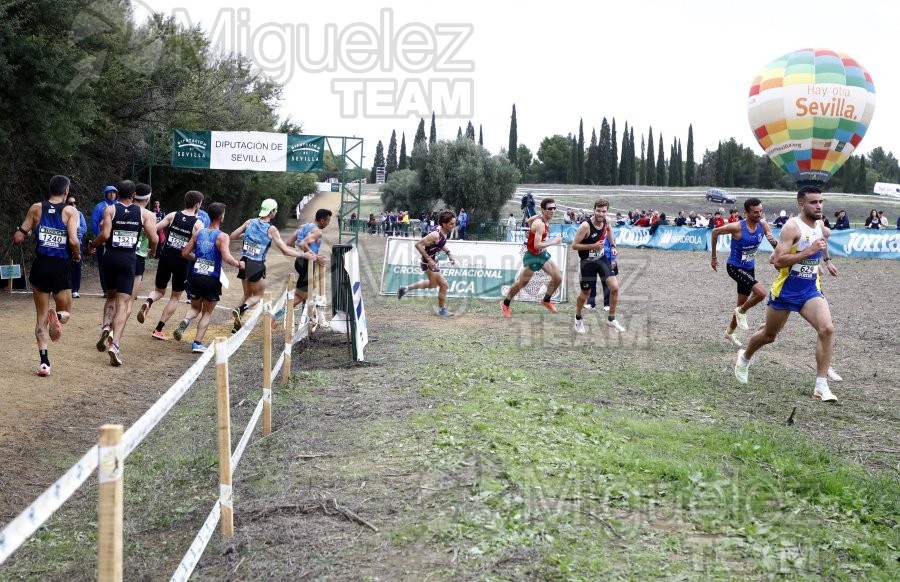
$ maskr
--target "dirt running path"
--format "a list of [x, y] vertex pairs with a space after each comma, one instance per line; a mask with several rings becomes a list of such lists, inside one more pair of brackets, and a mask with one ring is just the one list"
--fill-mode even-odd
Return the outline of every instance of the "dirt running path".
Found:
[[[33, 334], [34, 308], [31, 294], [0, 294], [0, 358], [3, 364], [0, 395], [0, 526], [8, 522], [70, 466], [72, 458], [79, 456], [96, 442], [98, 427], [105, 423], [121, 423], [127, 428], [149, 408], [197, 358], [189, 349], [196, 328], [189, 328], [182, 342], [154, 340], [150, 335], [162, 311], [161, 304], [155, 305], [147, 322], [141, 326], [134, 317], [137, 308], [126, 326], [122, 346], [123, 367], [111, 367], [107, 354], [96, 350], [103, 301], [94, 267], [86, 269], [81, 298], [74, 300], [72, 320], [64, 326], [61, 340], [49, 347], [52, 375], [43, 378], [36, 375], [39, 359]], [[206, 343], [218, 336], [228, 336], [232, 325], [229, 308], [241, 299], [241, 287], [234, 268], [227, 267], [231, 287], [225, 290], [205, 338]], [[275, 295], [283, 291], [288, 274], [293, 272], [293, 259], [271, 248], [267, 260], [269, 287]], [[339, 209], [340, 193], [320, 193], [301, 213], [301, 223], [311, 221], [317, 208]], [[157, 264], [151, 260], [139, 295], [145, 296], [151, 288]], [[169, 336], [189, 307], [184, 303], [164, 328]], [[336, 220], [326, 231], [326, 246], [338, 242]], [[236, 240], [232, 245], [233, 255], [239, 252], [240, 246]], [[287, 227], [281, 234], [286, 238], [292, 230]], [[290, 219], [287, 226], [293, 228], [297, 221]]]

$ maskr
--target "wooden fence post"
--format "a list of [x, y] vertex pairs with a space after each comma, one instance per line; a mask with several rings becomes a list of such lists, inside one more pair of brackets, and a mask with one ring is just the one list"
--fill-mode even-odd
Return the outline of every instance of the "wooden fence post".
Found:
[[295, 296], [296, 274], [290, 273], [288, 280], [288, 286], [286, 303], [285, 307], [284, 340], [284, 360], [282, 370], [282, 386], [286, 386], [289, 382], [291, 373], [292, 347], [294, 328], [293, 303]]
[[218, 431], [219, 473], [220, 485], [221, 533], [224, 539], [229, 539], [234, 535], [233, 512], [231, 449], [230, 403], [228, 360], [225, 350], [226, 337], [217, 337], [215, 341], [216, 353], [216, 379]]
[[122, 442], [123, 425], [102, 425], [99, 430], [99, 458], [98, 471], [99, 489], [98, 528], [98, 580], [102, 582], [123, 581], [123, 478], [124, 446]]
[[272, 328], [273, 318], [271, 302], [271, 293], [267, 291], [264, 296], [263, 341], [263, 427], [262, 431], [264, 436], [271, 434], [272, 430], [272, 380], [271, 376], [272, 368]]

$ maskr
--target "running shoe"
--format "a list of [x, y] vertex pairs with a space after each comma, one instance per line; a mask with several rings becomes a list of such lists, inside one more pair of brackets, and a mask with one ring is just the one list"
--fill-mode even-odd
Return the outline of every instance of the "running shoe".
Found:
[[109, 326], [102, 326], [101, 334], [96, 344], [97, 351], [102, 352], [106, 350], [108, 346], [111, 341], [111, 331]]
[[842, 382], [843, 378], [831, 367], [829, 366], [827, 373], [827, 378], [832, 381], [837, 382]]
[[110, 345], [107, 351], [111, 361], [111, 365], [117, 367], [122, 365], [122, 361], [120, 357], [120, 350], [118, 346], [114, 343]]
[[152, 337], [158, 340], [164, 341], [168, 341], [169, 337], [165, 335], [163, 331], [159, 330], [155, 330], [151, 333]]
[[48, 310], [49, 330], [49, 336], [52, 342], [58, 342], [61, 336], [61, 324], [58, 317], [57, 312], [53, 309]]
[[603, 310], [608, 312], [610, 310], [610, 306], [608, 305], [604, 305]]
[[48, 364], [41, 363], [38, 369], [37, 374], [42, 377], [47, 376], [50, 374], [51, 370], [51, 366]]
[[200, 342], [193, 342], [192, 345], [192, 352], [195, 353], [203, 353], [205, 352], [207, 348]]
[[442, 317], [451, 317], [455, 315], [451, 312], [445, 307], [441, 307], [438, 311], [436, 315]]
[[749, 326], [748, 319], [746, 313], [741, 313], [740, 307], [736, 307], [734, 311], [735, 319], [736, 317], [737, 327], [742, 330], [749, 330]]
[[506, 305], [501, 299], [501, 311], [504, 318], [511, 318], [511, 311], [510, 306]]
[[725, 339], [729, 340], [733, 345], [739, 348], [742, 347], [741, 341], [737, 338], [735, 333], [729, 333], [726, 331], [724, 335]]
[[398, 300], [403, 298], [403, 297], [407, 292], [407, 287], [403, 286], [402, 286], [398, 288], [397, 296]]
[[75, 298], [80, 298], [80, 296], [79, 292], [72, 292], [72, 297]]
[[749, 377], [749, 366], [750, 362], [742, 363], [745, 351], [744, 349], [740, 349], [737, 354], [737, 358], [734, 370], [735, 376], [740, 383], [747, 384]]
[[176, 341], [181, 341], [182, 338], [185, 331], [188, 327], [190, 323], [190, 321], [186, 319], [181, 321], [173, 333], [173, 336]]
[[592, 310], [596, 308], [596, 305], [592, 303], [585, 303], [584, 308], [587, 309]]
[[551, 302], [547, 301], [541, 301], [541, 303], [546, 309], [552, 313], [557, 313], [558, 311], [557, 307]]
[[613, 329], [618, 332], [624, 332], [626, 331], [624, 327], [615, 319], [611, 320], [613, 321], [607, 321], [607, 326]]
[[241, 329], [242, 325], [241, 314], [240, 310], [236, 308], [232, 310], [232, 314], [234, 326], [233, 327], [232, 333], [236, 333], [237, 331]]
[[813, 397], [823, 402], [838, 402], [836, 396], [832, 393], [827, 385], [822, 386], [817, 386], [814, 390]]
[[582, 334], [586, 333], [586, 332], [583, 320], [577, 319], [576, 318], [574, 326], [574, 329], [576, 333]]
[[149, 310], [149, 306], [146, 302], [141, 305], [136, 317], [139, 323], [144, 324], [146, 316]]
[[325, 307], [327, 304], [327, 296], [325, 295], [316, 295], [314, 298], [314, 304], [317, 306], [321, 307]]

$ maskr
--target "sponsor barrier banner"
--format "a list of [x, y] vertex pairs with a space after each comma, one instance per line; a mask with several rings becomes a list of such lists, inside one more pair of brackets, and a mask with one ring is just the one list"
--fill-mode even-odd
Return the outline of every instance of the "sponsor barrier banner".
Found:
[[614, 238], [617, 246], [634, 247], [647, 246], [650, 240], [649, 228], [645, 227], [613, 227]]
[[[438, 254], [438, 264], [449, 286], [447, 297], [498, 299], [503, 297], [514, 282], [522, 265], [522, 255], [525, 249], [521, 243], [453, 240], [448, 245], [456, 261], [456, 265], [451, 265], [445, 254]], [[415, 239], [390, 237], [387, 243], [381, 287], [381, 294], [396, 294], [399, 287], [411, 285], [427, 277], [420, 267], [421, 254], [415, 249]], [[534, 274], [530, 282], [516, 297], [516, 301], [542, 301], [550, 275], [540, 271]], [[547, 249], [562, 273], [566, 272], [567, 266], [568, 246], [555, 245]], [[407, 296], [437, 297], [437, 288], [410, 290]], [[563, 283], [552, 297], [552, 301], [565, 301], [567, 277], [563, 276]]]
[[829, 251], [832, 256], [841, 257], [868, 258], [900, 260], [900, 230], [848, 229], [850, 230], [832, 230], [829, 239]]
[[[646, 245], [652, 248], [671, 250], [702, 251], [708, 249], [708, 233], [705, 237], [701, 229], [695, 229], [682, 227], [660, 226]], [[617, 245], [620, 244], [618, 237], [616, 237]]]
[[178, 167], [209, 169], [290, 172], [310, 172], [323, 170], [325, 138], [321, 136], [291, 135], [278, 133], [258, 132], [190, 131], [175, 129], [173, 133], [172, 165]]

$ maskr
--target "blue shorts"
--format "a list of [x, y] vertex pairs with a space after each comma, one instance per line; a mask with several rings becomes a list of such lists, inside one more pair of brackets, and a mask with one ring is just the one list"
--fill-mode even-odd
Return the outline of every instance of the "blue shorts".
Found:
[[807, 301], [819, 297], [825, 298], [819, 289], [814, 288], [805, 296], [795, 296], [788, 298], [779, 297], [774, 299], [770, 291], [768, 305], [774, 309], [785, 311], [800, 312]]

